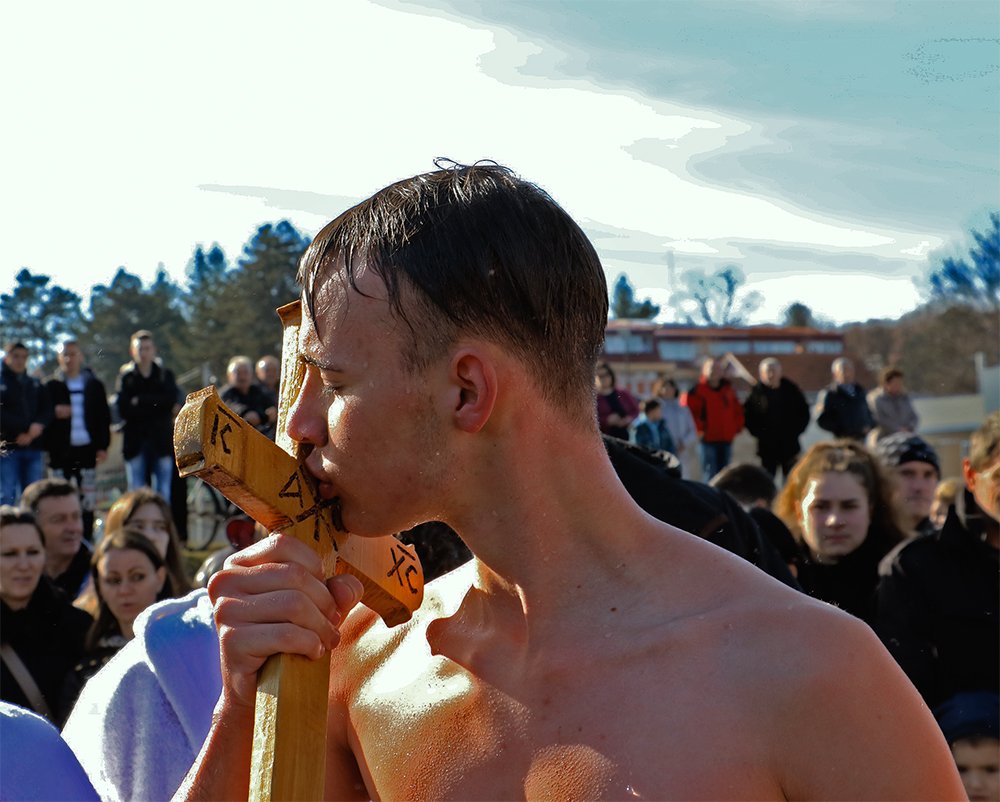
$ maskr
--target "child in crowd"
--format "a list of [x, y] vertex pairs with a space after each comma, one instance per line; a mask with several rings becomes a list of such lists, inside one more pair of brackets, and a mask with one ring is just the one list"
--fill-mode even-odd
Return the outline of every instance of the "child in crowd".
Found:
[[935, 714], [952, 751], [964, 786], [971, 802], [1000, 802], [1000, 696], [991, 692], [964, 692], [954, 696], [935, 710]]

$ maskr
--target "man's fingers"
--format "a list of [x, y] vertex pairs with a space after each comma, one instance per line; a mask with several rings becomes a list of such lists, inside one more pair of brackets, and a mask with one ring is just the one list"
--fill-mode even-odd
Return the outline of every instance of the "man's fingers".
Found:
[[310, 547], [291, 536], [278, 533], [271, 535], [237, 552], [226, 559], [226, 567], [242, 566], [246, 567], [268, 563], [297, 563], [322, 582], [324, 578], [321, 558]]
[[[313, 659], [318, 659], [331, 647], [326, 645], [316, 632], [288, 623], [265, 623], [247, 627], [219, 626], [219, 636], [224, 665], [230, 674], [251, 675], [259, 670], [269, 656], [280, 653], [297, 654]], [[337, 634], [333, 645], [340, 639]]]
[[326, 581], [326, 585], [341, 616], [341, 620], [346, 617], [348, 612], [361, 600], [364, 590], [363, 584], [355, 576], [348, 574], [343, 574], [331, 578]]
[[[337, 613], [337, 606], [326, 585], [298, 563], [268, 563], [249, 567], [237, 566], [225, 569], [212, 577], [208, 584], [209, 595], [215, 605], [226, 600], [235, 601], [251, 598], [266, 620], [294, 620], [289, 618], [274, 617], [285, 613], [286, 605], [294, 609], [306, 603], [328, 622], [332, 621], [339, 623], [340, 618]], [[272, 612], [272, 603], [277, 609]]]

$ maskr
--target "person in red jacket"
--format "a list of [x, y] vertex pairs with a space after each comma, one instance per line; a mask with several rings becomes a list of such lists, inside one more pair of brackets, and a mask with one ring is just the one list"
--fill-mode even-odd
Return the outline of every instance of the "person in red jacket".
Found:
[[725, 361], [711, 358], [704, 363], [700, 380], [687, 394], [686, 404], [692, 413], [701, 443], [703, 466], [703, 480], [707, 482], [730, 463], [733, 439], [744, 427], [744, 416], [743, 409], [729, 380], [724, 377]]

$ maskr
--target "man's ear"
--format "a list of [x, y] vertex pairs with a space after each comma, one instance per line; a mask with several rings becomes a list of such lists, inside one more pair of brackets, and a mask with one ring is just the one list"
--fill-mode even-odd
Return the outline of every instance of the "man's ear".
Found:
[[966, 456], [962, 461], [962, 470], [965, 487], [971, 492], [975, 492], [976, 480], [976, 471], [972, 468], [970, 459]]
[[479, 432], [485, 425], [493, 411], [497, 397], [498, 378], [494, 364], [487, 351], [480, 347], [464, 347], [453, 355], [450, 367], [450, 379], [457, 392], [454, 403], [454, 419], [459, 429], [469, 433]]

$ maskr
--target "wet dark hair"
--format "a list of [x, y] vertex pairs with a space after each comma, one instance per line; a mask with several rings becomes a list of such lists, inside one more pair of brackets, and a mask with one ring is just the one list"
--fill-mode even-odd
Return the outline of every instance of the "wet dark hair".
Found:
[[402, 357], [408, 370], [418, 371], [440, 356], [465, 332], [506, 347], [521, 360], [549, 402], [585, 406], [589, 417], [593, 394], [593, 365], [602, 345], [608, 310], [607, 282], [595, 250], [581, 229], [547, 193], [496, 163], [457, 165], [437, 163], [441, 169], [394, 183], [337, 217], [318, 234], [301, 259], [299, 276], [307, 309], [315, 320], [317, 287], [334, 275], [357, 292], [357, 279], [363, 265], [383, 281], [392, 313], [409, 328], [413, 341]]

